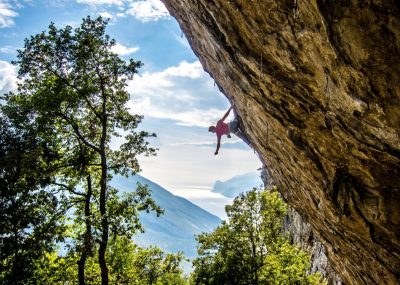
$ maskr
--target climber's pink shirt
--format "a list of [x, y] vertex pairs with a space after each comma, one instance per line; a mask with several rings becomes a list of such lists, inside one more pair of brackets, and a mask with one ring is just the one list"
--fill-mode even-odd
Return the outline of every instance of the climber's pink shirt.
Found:
[[221, 120], [220, 119], [217, 123], [215, 130], [216, 132], [217, 137], [222, 137], [223, 134], [228, 135], [229, 133], [229, 128], [228, 124], [225, 123]]

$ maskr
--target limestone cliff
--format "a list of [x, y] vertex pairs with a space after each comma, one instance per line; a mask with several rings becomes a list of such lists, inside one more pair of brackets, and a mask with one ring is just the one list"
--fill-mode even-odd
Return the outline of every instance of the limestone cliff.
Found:
[[398, 284], [400, 276], [400, 141], [400, 3], [396, 0], [218, 0], [164, 0], [168, 9], [177, 20], [202, 64], [235, 107], [255, 148], [288, 202], [310, 224], [318, 238], [325, 246], [329, 261], [347, 284]]
[[284, 227], [285, 231], [290, 233], [293, 239], [293, 242], [298, 245], [304, 250], [309, 251], [311, 258], [311, 273], [320, 272], [323, 278], [327, 283], [329, 285], [342, 285], [343, 283], [340, 277], [334, 270], [331, 265], [328, 261], [325, 248], [321, 242], [316, 238], [310, 226], [293, 208], [288, 208], [288, 215], [284, 223]]
[[[309, 224], [299, 215], [295, 209], [288, 207], [288, 214], [283, 222], [283, 226], [284, 232], [288, 233], [294, 243], [310, 253], [311, 259], [311, 266], [310, 273], [318, 272], [322, 274], [323, 280], [329, 285], [344, 285], [339, 275], [334, 270], [328, 260], [326, 254], [326, 250], [323, 244], [318, 240]], [[267, 168], [263, 168], [261, 175], [264, 185], [268, 189], [272, 189], [275, 187], [273, 179], [269, 176]]]

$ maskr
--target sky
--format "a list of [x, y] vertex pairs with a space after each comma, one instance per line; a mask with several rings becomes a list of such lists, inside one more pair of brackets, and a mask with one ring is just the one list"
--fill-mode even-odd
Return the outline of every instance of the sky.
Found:
[[[61, 28], [67, 25], [78, 28], [82, 19], [88, 15], [92, 17], [100, 16], [111, 19], [106, 32], [117, 41], [112, 50], [126, 60], [130, 58], [142, 61], [144, 65], [127, 87], [131, 97], [128, 105], [132, 113], [145, 115], [140, 128], [157, 134], [157, 138], [150, 140], [151, 145], [159, 149], [157, 156], [148, 158], [142, 157], [140, 161], [143, 176], [155, 182], [174, 194], [188, 199], [218, 216], [223, 216], [224, 205], [231, 200], [210, 191], [217, 180], [225, 181], [237, 175], [257, 171], [261, 164], [256, 155], [249, 147], [234, 136], [230, 139], [224, 137], [219, 155], [215, 156], [216, 135], [208, 132], [208, 126], [215, 124], [224, 114], [230, 106], [225, 96], [220, 93], [213, 80], [203, 69], [198, 59], [191, 49], [176, 20], [170, 16], [162, 2], [157, 0], [0, 0], [0, 94], [15, 90], [17, 67], [11, 64], [11, 60], [15, 59], [17, 49], [22, 48], [24, 39], [47, 29], [51, 21]], [[118, 145], [118, 140], [114, 140], [113, 144]]]

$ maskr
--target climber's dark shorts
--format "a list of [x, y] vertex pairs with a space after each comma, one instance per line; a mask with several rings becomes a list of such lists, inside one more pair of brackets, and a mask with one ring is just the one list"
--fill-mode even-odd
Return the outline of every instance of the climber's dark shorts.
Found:
[[235, 119], [229, 122], [229, 128], [231, 133], [237, 133], [239, 129], [239, 121], [236, 119]]
[[249, 139], [245, 136], [244, 132], [242, 131], [240, 127], [239, 121], [236, 117], [235, 119], [229, 122], [229, 126], [230, 132], [235, 134], [236, 136], [240, 138], [247, 144], [251, 147], [251, 143]]

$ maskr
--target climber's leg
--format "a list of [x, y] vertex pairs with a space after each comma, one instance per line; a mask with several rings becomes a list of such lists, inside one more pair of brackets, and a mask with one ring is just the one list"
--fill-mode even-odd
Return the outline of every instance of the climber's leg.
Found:
[[233, 109], [234, 113], [234, 119], [231, 121], [229, 123], [230, 132], [235, 134], [235, 135], [241, 139], [248, 145], [251, 147], [251, 143], [249, 139], [245, 136], [245, 134], [243, 130], [243, 125], [240, 120], [240, 118], [237, 114], [235, 110], [236, 109]]
[[252, 148], [252, 145], [249, 139], [245, 136], [244, 132], [242, 132], [239, 128], [237, 132], [235, 132], [235, 135], [242, 139], [242, 141], [243, 141], [249, 146]]

